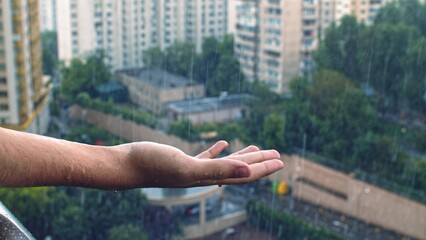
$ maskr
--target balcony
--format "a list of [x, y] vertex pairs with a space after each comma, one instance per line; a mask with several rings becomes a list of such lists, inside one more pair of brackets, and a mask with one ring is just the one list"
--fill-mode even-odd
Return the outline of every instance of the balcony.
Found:
[[318, 19], [318, 17], [316, 13], [314, 14], [306, 14], [304, 13], [302, 17], [303, 20], [314, 20]]
[[314, 41], [312, 44], [302, 44], [301, 47], [301, 52], [304, 53], [310, 53], [316, 50], [317, 49], [317, 45]]
[[18, 0], [14, 0], [13, 3], [13, 8], [16, 8], [17, 9], [21, 7], [20, 1]]
[[23, 47], [23, 44], [21, 39], [20, 41], [16, 41], [15, 44], [15, 48], [17, 51], [21, 51]]
[[303, 24], [302, 29], [304, 30], [315, 31], [317, 29], [317, 25], [314, 21], [312, 24]]
[[24, 57], [23, 53], [19, 53], [16, 57], [16, 61], [18, 64], [22, 64], [24, 61]]
[[13, 17], [13, 20], [15, 24], [20, 24], [22, 19], [21, 14], [17, 13], [15, 13]]
[[312, 8], [316, 7], [318, 3], [317, 2], [316, 0], [309, 1], [305, 0], [303, 2], [303, 7], [312, 7]]
[[20, 65], [17, 71], [18, 76], [21, 78], [25, 76], [25, 70], [23, 66], [24, 65]]

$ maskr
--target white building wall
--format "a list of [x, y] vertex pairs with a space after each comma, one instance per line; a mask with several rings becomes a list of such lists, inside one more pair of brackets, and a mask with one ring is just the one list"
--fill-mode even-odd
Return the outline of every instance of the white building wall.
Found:
[[57, 2], [57, 17], [58, 15], [57, 24], [58, 50], [58, 56], [60, 60], [67, 62], [73, 58], [72, 46], [71, 33], [71, 17], [70, 0], [61, 0]]
[[[39, 0], [39, 4], [40, 24], [40, 30], [41, 32], [46, 31], [56, 31], [56, 2], [57, 0]], [[58, 0], [60, 1], [62, 1], [63, 0]]]

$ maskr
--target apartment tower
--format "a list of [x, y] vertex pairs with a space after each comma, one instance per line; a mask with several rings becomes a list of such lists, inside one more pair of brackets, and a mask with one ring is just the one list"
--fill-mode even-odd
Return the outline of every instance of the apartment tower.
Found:
[[43, 133], [47, 130], [47, 126], [49, 119], [48, 104], [48, 82], [44, 81], [42, 70], [41, 48], [39, 27], [38, 10], [38, 0], [19, 0], [7, 1], [0, 1], [0, 125], [4, 127], [36, 133]]
[[301, 59], [302, 29], [302, 5], [301, 0], [286, 1], [280, 0], [266, 0], [262, 1], [250, 0], [236, 0], [236, 13], [237, 17], [236, 21], [235, 40], [235, 52], [241, 64], [242, 70], [249, 80], [259, 80], [263, 81], [274, 91], [278, 93], [285, 93], [288, 89], [290, 80], [294, 77], [299, 75]]
[[232, 0], [230, 12], [235, 11], [236, 19], [230, 18], [230, 22], [235, 22], [234, 34], [235, 44], [235, 52], [240, 62], [243, 71], [249, 80], [257, 79], [263, 81], [276, 93], [288, 93], [290, 80], [300, 75], [308, 76], [313, 69], [314, 65], [312, 54], [318, 47], [319, 41], [325, 34], [326, 29], [334, 22], [338, 24], [345, 15], [354, 15], [357, 20], [366, 24], [372, 24], [379, 9], [392, 0]]
[[333, 23], [339, 24], [341, 19], [345, 16], [349, 15], [353, 16], [360, 22], [370, 25], [374, 23], [374, 20], [380, 8], [393, 0], [318, 0], [319, 14], [319, 21], [318, 30], [321, 38], [325, 37], [325, 32], [328, 27]]
[[75, 57], [81, 57], [102, 49], [106, 55], [106, 62], [116, 69], [125, 68], [141, 67], [143, 51], [149, 48], [158, 46], [163, 49], [178, 41], [188, 41], [196, 44], [196, 48], [199, 52], [204, 38], [212, 36], [219, 38], [223, 37], [227, 31], [227, 0], [160, 0], [156, 1], [150, 0], [145, 1], [121, 0], [62, 0], [57, 2], [57, 14], [59, 50], [59, 58], [67, 62]]

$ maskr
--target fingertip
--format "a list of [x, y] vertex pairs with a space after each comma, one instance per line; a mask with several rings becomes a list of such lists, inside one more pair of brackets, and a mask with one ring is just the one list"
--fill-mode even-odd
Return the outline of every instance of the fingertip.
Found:
[[234, 176], [232, 177], [237, 178], [246, 178], [250, 176], [251, 174], [251, 169], [247, 166], [240, 166], [235, 169]]
[[273, 171], [277, 171], [282, 169], [284, 166], [283, 160], [282, 162], [280, 159], [274, 159], [276, 160], [272, 160], [271, 163]]
[[254, 145], [251, 145], [246, 148], [251, 152], [260, 151], [259, 147], [258, 147]]
[[274, 156], [274, 158], [278, 159], [282, 158], [281, 157], [280, 153], [276, 150], [274, 149], [269, 150], [271, 151]]
[[224, 140], [223, 140], [219, 140], [216, 144], [227, 146], [230, 144], [226, 141]]

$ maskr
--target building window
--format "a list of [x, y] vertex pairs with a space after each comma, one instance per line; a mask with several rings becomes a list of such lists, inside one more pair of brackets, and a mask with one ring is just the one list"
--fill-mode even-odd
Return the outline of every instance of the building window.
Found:
[[0, 104], [0, 110], [6, 111], [9, 110], [9, 106], [6, 104]]
[[281, 15], [281, 9], [279, 8], [268, 8], [265, 10], [267, 14], [280, 15]]
[[6, 82], [6, 78], [0, 78], [0, 84], [6, 84], [7, 80]]
[[304, 9], [303, 11], [304, 15], [314, 15], [315, 13], [315, 9]]
[[0, 91], [0, 97], [7, 97], [8, 96], [8, 92], [4, 91]]
[[266, 21], [266, 23], [274, 26], [280, 26], [281, 22], [281, 21], [280, 19], [272, 18], [267, 18]]
[[280, 55], [280, 53], [275, 51], [265, 50], [264, 53], [269, 56], [274, 57], [279, 57]]
[[6, 124], [10, 122], [9, 119], [10, 118], [0, 118], [0, 123], [2, 124]]

